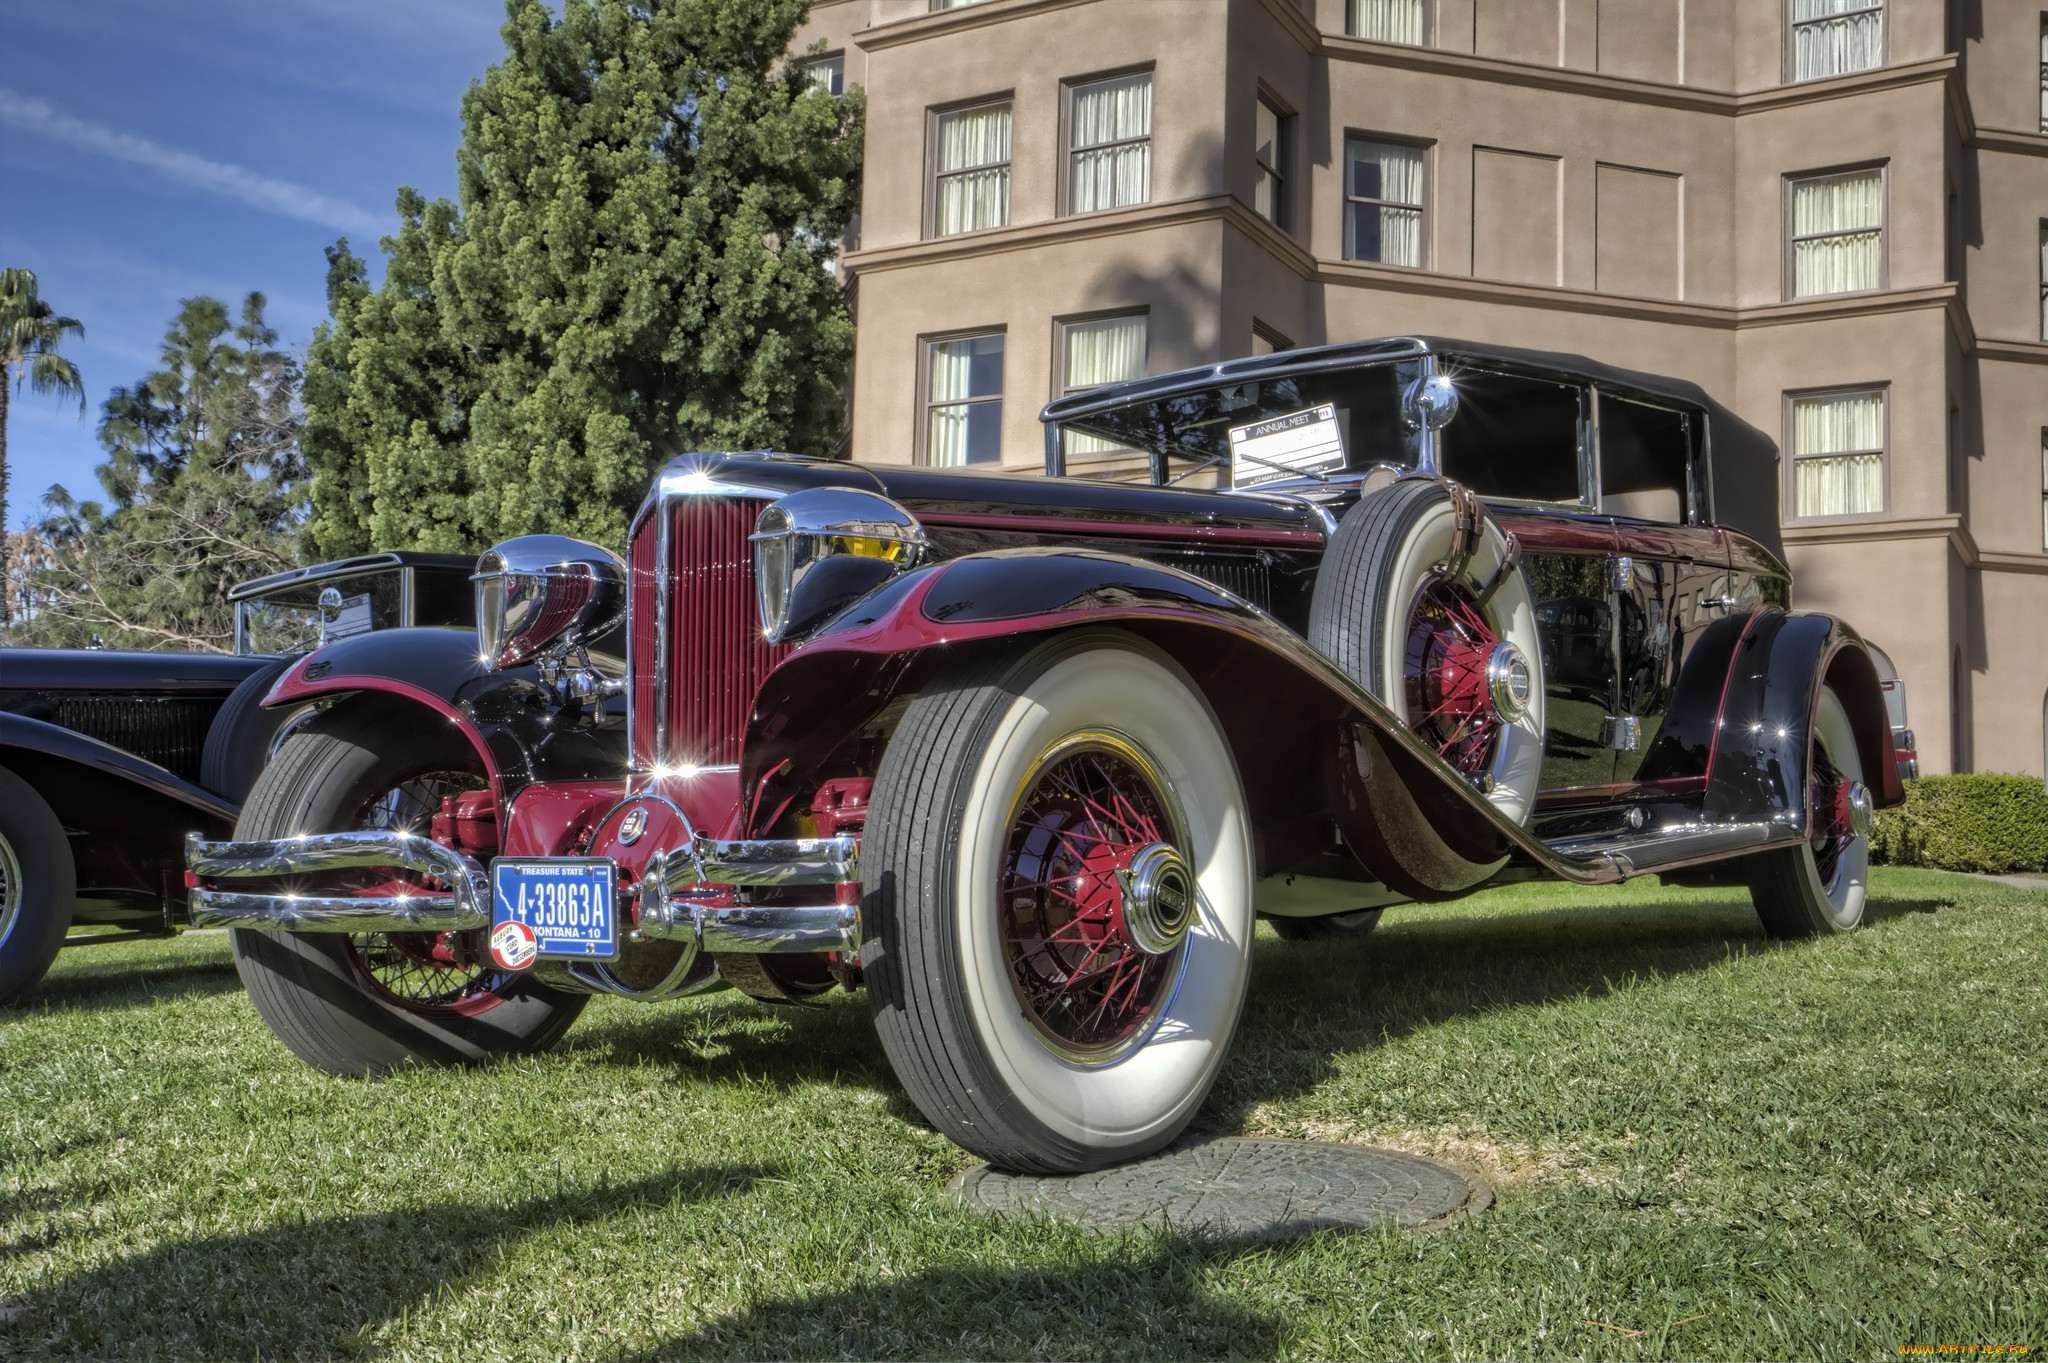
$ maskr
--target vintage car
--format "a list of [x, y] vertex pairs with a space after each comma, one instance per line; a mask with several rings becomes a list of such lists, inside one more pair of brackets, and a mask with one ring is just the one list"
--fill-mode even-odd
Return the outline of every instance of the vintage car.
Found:
[[[824, 461], [763, 452], [674, 458], [625, 532], [626, 556], [551, 535], [510, 540], [480, 558], [477, 637], [397, 630], [334, 642], [289, 666], [267, 703], [325, 706], [280, 745], [226, 843], [192, 840], [195, 919], [228, 927], [250, 997], [282, 1041], [310, 1063], [344, 1074], [500, 1056], [552, 1043], [593, 993], [657, 1000], [729, 985], [768, 1003], [803, 1006], [833, 987], [866, 989], [883, 1045], [909, 1095], [939, 1130], [986, 1159], [1020, 1170], [1084, 1170], [1160, 1148], [1186, 1125], [1214, 1078], [1238, 1020], [1258, 914], [1292, 937], [1363, 932], [1384, 908], [1537, 877], [1599, 885], [1645, 874], [1746, 885], [1767, 930], [1782, 937], [1848, 931], [1863, 917], [1871, 811], [1902, 798], [1897, 759], [1871, 654], [1843, 621], [1788, 610], [1774, 444], [1691, 385], [1563, 356], [1425, 338], [1394, 338], [1238, 360], [1062, 398], [1043, 412], [1048, 477]], [[581, 645], [624, 613], [630, 645], [622, 668], [584, 657]], [[596, 702], [625, 696], [622, 722]]]
[[[181, 923], [185, 908], [184, 839], [191, 831], [225, 837], [288, 712], [260, 706], [290, 659], [320, 642], [380, 628], [430, 625], [473, 630], [472, 556], [385, 553], [314, 565], [241, 583], [228, 594], [235, 607], [235, 653], [26, 648], [0, 649], [0, 1006], [32, 990], [61, 947], [167, 935]], [[67, 935], [74, 924], [114, 931]]]

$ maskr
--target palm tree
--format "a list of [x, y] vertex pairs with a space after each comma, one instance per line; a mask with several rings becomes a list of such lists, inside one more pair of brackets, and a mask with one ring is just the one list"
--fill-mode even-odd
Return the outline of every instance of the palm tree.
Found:
[[49, 305], [39, 298], [35, 273], [27, 269], [0, 268], [0, 628], [10, 623], [11, 593], [7, 572], [7, 497], [9, 474], [6, 435], [10, 390], [25, 382], [34, 393], [78, 398], [81, 417], [86, 409], [86, 394], [76, 365], [56, 353], [65, 336], [84, 337], [84, 328], [76, 319], [54, 315]]

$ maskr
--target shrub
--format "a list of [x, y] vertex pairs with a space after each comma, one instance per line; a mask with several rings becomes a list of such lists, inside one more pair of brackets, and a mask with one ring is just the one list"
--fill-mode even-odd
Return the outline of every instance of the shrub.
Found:
[[1978, 873], [2009, 873], [2048, 870], [2048, 789], [2040, 779], [2012, 775], [1968, 774], [1930, 777], [1907, 783], [1905, 804], [1878, 813], [1872, 840], [1874, 859], [1884, 863]]

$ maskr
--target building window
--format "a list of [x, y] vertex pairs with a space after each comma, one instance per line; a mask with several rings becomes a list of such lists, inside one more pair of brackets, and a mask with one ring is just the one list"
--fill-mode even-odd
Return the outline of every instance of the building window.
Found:
[[824, 90], [831, 95], [837, 96], [844, 93], [844, 53], [832, 53], [810, 61], [806, 67], [811, 84]]
[[2042, 339], [2048, 340], [2048, 220], [2044, 220], [2039, 224], [2041, 269], [2040, 274], [2041, 330]]
[[2048, 134], [2048, 13], [2043, 13], [2041, 21], [2040, 109], [2041, 119], [2041, 131]]
[[1883, 64], [1883, 0], [1792, 0], [1792, 79], [1800, 81], [1870, 69]]
[[[1061, 395], [1145, 376], [1149, 320], [1144, 313], [1060, 324]], [[1078, 432], [1064, 432], [1064, 450], [1068, 457], [1093, 455], [1127, 448], [1115, 442]]]
[[1882, 288], [1883, 258], [1884, 174], [1880, 168], [1791, 180], [1791, 295], [1796, 298], [1870, 290]]
[[926, 462], [932, 466], [951, 467], [1000, 461], [1001, 451], [1004, 334], [990, 333], [927, 342]]
[[1290, 158], [1293, 118], [1282, 113], [1262, 96], [1256, 103], [1254, 153], [1257, 179], [1254, 196], [1254, 208], [1257, 213], [1283, 229], [1289, 226], [1286, 173]]
[[1011, 104], [1004, 102], [939, 114], [936, 120], [936, 179], [934, 236], [1007, 226], [1010, 212]]
[[985, 0], [931, 0], [930, 8], [935, 11], [962, 8], [985, 2]]
[[1251, 355], [1256, 356], [1268, 355], [1293, 348], [1293, 343], [1277, 331], [1254, 318]]
[[1426, 42], [1426, 0], [1349, 0], [1347, 8], [1347, 31], [1349, 35], [1371, 41], [1421, 46]]
[[1078, 214], [1145, 203], [1150, 199], [1150, 139], [1152, 127], [1152, 77], [1149, 72], [1071, 87], [1069, 98], [1069, 153], [1068, 212]]
[[1795, 517], [1806, 518], [1880, 513], [1884, 510], [1885, 394], [1881, 389], [1795, 397], [1791, 411]]
[[1424, 174], [1425, 150], [1418, 146], [1353, 139], [1347, 143], [1347, 258], [1416, 268], [1423, 263]]
[[2044, 552], [2048, 552], [2048, 427], [2042, 430], [2042, 448], [2043, 546]]

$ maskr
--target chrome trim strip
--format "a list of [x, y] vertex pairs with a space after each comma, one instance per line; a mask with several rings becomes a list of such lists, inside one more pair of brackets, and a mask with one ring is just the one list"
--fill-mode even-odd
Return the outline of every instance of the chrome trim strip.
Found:
[[210, 842], [193, 833], [186, 840], [186, 868], [200, 877], [223, 879], [285, 876], [370, 867], [393, 867], [435, 877], [451, 887], [448, 893], [385, 898], [331, 897], [287, 893], [257, 894], [199, 888], [191, 894], [196, 925], [298, 931], [374, 932], [379, 931], [452, 931], [486, 926], [490, 919], [491, 893], [487, 874], [474, 859], [419, 834], [377, 830], [312, 835], [272, 841]]
[[669, 900], [665, 909], [642, 910], [639, 929], [649, 937], [692, 942], [703, 952], [743, 954], [795, 954], [857, 951], [860, 943], [859, 909], [857, 904], [806, 905], [802, 906], [709, 905]]
[[382, 899], [252, 894], [201, 889], [192, 892], [191, 916], [194, 927], [249, 929], [300, 932], [379, 933], [458, 931], [486, 927], [490, 919], [487, 912], [462, 908], [457, 895], [429, 895]]
[[[650, 700], [654, 707], [653, 765], [657, 768], [667, 766], [669, 735], [667, 696], [671, 646], [670, 631], [670, 601], [672, 586], [672, 521], [668, 496], [665, 489], [657, 499], [656, 552], [656, 580], [654, 668]], [[630, 695], [633, 679], [629, 673], [628, 688]]]

